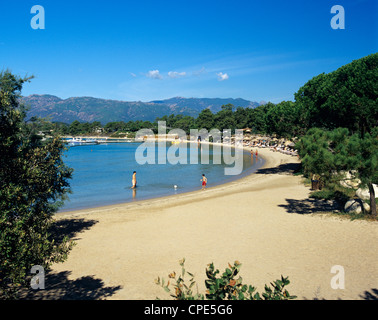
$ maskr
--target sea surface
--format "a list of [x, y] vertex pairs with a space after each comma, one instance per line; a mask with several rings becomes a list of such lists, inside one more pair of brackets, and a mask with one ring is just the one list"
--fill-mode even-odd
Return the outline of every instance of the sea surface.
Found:
[[[72, 178], [70, 182], [72, 192], [59, 211], [60, 212], [91, 208], [102, 206], [167, 196], [201, 189], [201, 178], [204, 173], [208, 180], [208, 188], [235, 180], [245, 176], [255, 171], [263, 165], [263, 159], [252, 157], [250, 153], [242, 151], [243, 162], [243, 172], [238, 175], [225, 175], [225, 167], [234, 167], [234, 162], [226, 166], [222, 150], [215, 149], [210, 145], [200, 147], [197, 151], [197, 164], [193, 164], [194, 152], [189, 149], [189, 144], [179, 145], [187, 149], [187, 164], [172, 164], [170, 158], [166, 159], [166, 164], [158, 164], [158, 159], [163, 159], [162, 155], [169, 154], [178, 156], [180, 151], [173, 152], [173, 146], [169, 141], [165, 148], [156, 146], [155, 151], [155, 164], [138, 164], [136, 157], [136, 152], [141, 143], [113, 143], [94, 145], [86, 145], [70, 147], [65, 153], [64, 162], [70, 167], [74, 169]], [[137, 189], [131, 189], [133, 171], [136, 171], [137, 183]], [[219, 164], [214, 164], [216, 158], [221, 160]], [[141, 154], [147, 156], [147, 150]], [[231, 151], [233, 157], [235, 151]]]

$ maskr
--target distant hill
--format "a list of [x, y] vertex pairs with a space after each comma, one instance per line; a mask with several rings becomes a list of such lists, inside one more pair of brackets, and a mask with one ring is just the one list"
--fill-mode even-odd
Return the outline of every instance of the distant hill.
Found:
[[193, 110], [199, 113], [204, 109], [208, 108], [214, 113], [221, 111], [221, 105], [232, 104], [236, 107], [250, 108], [254, 108], [260, 105], [259, 103], [246, 100], [240, 98], [236, 99], [230, 98], [226, 99], [218, 98], [190, 98], [177, 97], [164, 100], [159, 100], [151, 101], [152, 103], [169, 105], [172, 109], [182, 110]]
[[233, 104], [235, 107], [252, 108], [258, 107], [260, 103], [248, 101], [243, 99], [199, 98], [185, 98], [179, 97], [163, 100], [159, 100], [148, 102], [132, 102], [85, 97], [75, 97], [64, 99], [51, 95], [31, 95], [23, 98], [23, 102], [29, 107], [27, 118], [34, 116], [43, 117], [48, 117], [52, 121], [70, 123], [76, 120], [83, 122], [88, 122], [99, 121], [103, 124], [115, 121], [134, 121], [138, 120], [147, 121], [155, 121], [156, 118], [172, 114], [179, 114], [197, 117], [202, 110], [208, 108], [214, 113], [220, 111], [222, 105]]

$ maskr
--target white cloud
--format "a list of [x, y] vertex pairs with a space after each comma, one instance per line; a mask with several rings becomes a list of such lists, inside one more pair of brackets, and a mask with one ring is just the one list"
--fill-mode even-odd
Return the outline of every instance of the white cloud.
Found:
[[186, 76], [186, 72], [179, 72], [173, 71], [169, 71], [168, 74], [169, 77], [172, 78], [177, 78]]
[[195, 76], [199, 76], [198, 77], [205, 73], [207, 73], [206, 69], [203, 67], [199, 70], [193, 71], [193, 75]]
[[229, 79], [229, 77], [227, 73], [222, 74], [224, 73], [220, 72], [218, 72], [220, 73], [217, 73], [218, 79], [219, 81], [223, 81]]
[[153, 79], [162, 79], [162, 75], [161, 77], [159, 70], [152, 70], [148, 72], [146, 76]]
[[135, 78], [136, 77], [138, 76], [134, 73], [130, 72], [130, 75]]

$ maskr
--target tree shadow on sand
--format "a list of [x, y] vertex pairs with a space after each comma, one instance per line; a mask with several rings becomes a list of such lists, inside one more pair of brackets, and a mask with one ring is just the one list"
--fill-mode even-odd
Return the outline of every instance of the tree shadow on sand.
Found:
[[331, 212], [336, 210], [340, 210], [341, 208], [340, 204], [336, 201], [317, 199], [308, 198], [308, 199], [299, 200], [295, 199], [285, 199], [288, 204], [277, 205], [280, 207], [285, 208], [288, 213], [307, 214], [311, 214]]
[[278, 166], [277, 167], [267, 168], [258, 169], [256, 172], [256, 174], [290, 174], [290, 175], [300, 171], [301, 167], [301, 163], [286, 163]]
[[[45, 281], [45, 289], [40, 289], [34, 290], [31, 288], [25, 288], [20, 291], [20, 300], [56, 300], [60, 299], [67, 300], [95, 300], [104, 299], [111, 296], [117, 291], [121, 289], [121, 286], [106, 287], [103, 281], [93, 276], [86, 276], [73, 280], [68, 279], [72, 271], [53, 272], [46, 270]], [[51, 237], [57, 244], [61, 243], [66, 235], [71, 240], [79, 240], [79, 234], [89, 229], [99, 221], [79, 218], [69, 218], [67, 219], [60, 219], [56, 221], [50, 229]]]
[[55, 242], [60, 243], [62, 242], [63, 238], [67, 236], [70, 240], [78, 240], [77, 235], [82, 232], [90, 229], [94, 225], [99, 221], [93, 220], [88, 220], [80, 218], [72, 219], [62, 219], [55, 221], [51, 228], [50, 227], [51, 238], [55, 240]]
[[365, 300], [378, 300], [378, 289], [376, 288], [372, 288], [371, 291], [372, 292], [366, 291], [361, 295], [359, 296]]
[[97, 279], [92, 276], [86, 276], [73, 280], [67, 279], [71, 273], [70, 271], [63, 271], [58, 273], [51, 272], [46, 275], [45, 280], [45, 289], [38, 289], [34, 290], [30, 288], [21, 294], [21, 300], [100, 300], [112, 296], [114, 293], [122, 288], [121, 286], [106, 287], [101, 279]]

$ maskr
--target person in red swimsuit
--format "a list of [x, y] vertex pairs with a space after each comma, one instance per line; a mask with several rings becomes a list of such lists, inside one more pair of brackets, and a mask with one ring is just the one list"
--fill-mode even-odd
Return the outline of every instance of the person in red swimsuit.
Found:
[[207, 177], [206, 179], [205, 174], [202, 174], [202, 180], [201, 178], [202, 184], [202, 189], [203, 191], [206, 187], [207, 181]]

